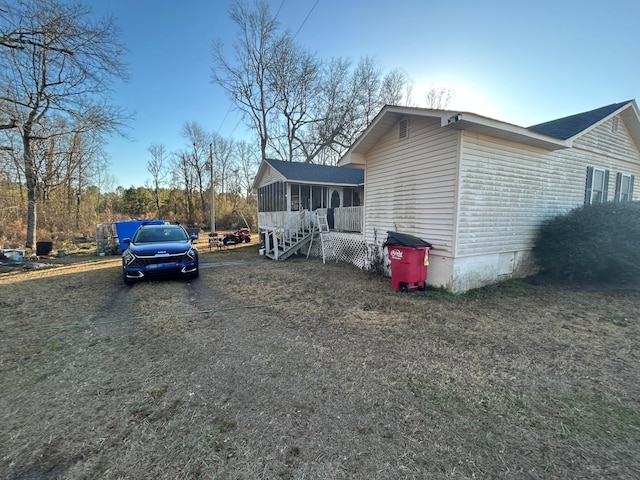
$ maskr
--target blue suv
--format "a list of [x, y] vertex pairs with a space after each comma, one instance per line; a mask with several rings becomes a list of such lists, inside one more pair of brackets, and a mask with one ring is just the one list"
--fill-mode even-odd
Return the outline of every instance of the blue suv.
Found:
[[199, 274], [198, 250], [192, 243], [198, 236], [190, 236], [183, 226], [176, 224], [163, 224], [157, 225], [143, 224], [136, 231], [131, 239], [126, 238], [122, 241], [127, 247], [122, 255], [123, 275], [124, 284], [131, 285], [139, 280], [164, 276], [179, 276], [187, 278], [197, 278]]

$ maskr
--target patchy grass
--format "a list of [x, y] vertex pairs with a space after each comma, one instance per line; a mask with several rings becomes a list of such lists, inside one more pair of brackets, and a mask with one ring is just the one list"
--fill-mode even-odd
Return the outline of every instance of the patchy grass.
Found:
[[1, 343], [0, 352], [0, 412], [2, 416], [0, 471], [1, 478], [107, 478], [338, 479], [355, 478], [636, 478], [640, 469], [640, 344], [639, 292], [513, 281], [457, 296], [438, 290], [405, 294], [391, 290], [390, 281], [346, 265], [296, 258], [280, 263], [260, 258], [254, 244], [217, 251], [202, 249], [200, 279], [192, 282], [162, 281], [122, 286], [118, 260], [70, 256], [65, 265], [40, 271], [16, 271], [0, 275]]

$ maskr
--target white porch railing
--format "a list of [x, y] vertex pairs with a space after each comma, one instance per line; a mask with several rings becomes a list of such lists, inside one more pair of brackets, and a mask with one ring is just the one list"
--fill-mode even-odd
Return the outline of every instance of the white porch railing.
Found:
[[362, 220], [364, 207], [360, 206], [354, 207], [346, 207], [336, 208], [334, 211], [334, 226], [335, 230], [347, 232], [362, 232]]
[[[333, 230], [348, 232], [362, 232], [364, 206], [357, 207], [343, 207], [334, 209], [334, 221]], [[286, 228], [290, 228], [299, 222], [300, 212], [291, 212], [282, 211], [278, 212], [258, 212], [258, 221], [260, 228], [264, 229], [268, 227]], [[314, 218], [316, 212], [321, 215], [327, 215], [327, 208], [322, 208], [312, 212], [304, 211], [306, 215], [310, 215]]]
[[[357, 206], [355, 207], [342, 207], [333, 209], [334, 211], [334, 224], [332, 230], [348, 232], [362, 232], [364, 206]], [[319, 214], [324, 215], [328, 215], [328, 209], [323, 208], [315, 210]]]
[[266, 254], [277, 260], [287, 249], [300, 241], [302, 236], [310, 234], [314, 228], [315, 220], [315, 212], [305, 211], [296, 212], [271, 212], [269, 213], [285, 214], [282, 218], [284, 224], [278, 226], [260, 225], [260, 229], [264, 232], [264, 246]]
[[258, 212], [258, 223], [260, 228], [275, 227], [284, 227], [288, 224], [288, 220], [289, 216], [298, 216], [299, 212], [276, 211], [278, 212]]

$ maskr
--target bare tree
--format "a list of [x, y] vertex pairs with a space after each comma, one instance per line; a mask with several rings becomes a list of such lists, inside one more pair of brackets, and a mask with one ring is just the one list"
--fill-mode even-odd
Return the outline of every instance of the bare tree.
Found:
[[350, 72], [351, 61], [343, 58], [337, 58], [325, 63], [320, 80], [321, 84], [319, 99], [314, 105], [315, 109], [311, 114], [316, 120], [306, 131], [300, 132], [299, 137], [305, 160], [309, 162], [319, 158], [323, 159], [320, 163], [333, 163], [339, 154], [350, 145], [355, 133], [359, 129], [357, 125], [362, 120], [358, 112], [358, 101], [355, 93], [358, 83]]
[[206, 192], [207, 180], [210, 176], [209, 159], [209, 150], [208, 146], [211, 142], [211, 136], [196, 122], [191, 121], [184, 124], [181, 132], [183, 137], [186, 138], [193, 147], [193, 153], [190, 159], [190, 166], [194, 181], [194, 186], [197, 190], [200, 201], [200, 205], [202, 217], [201, 220], [204, 221], [206, 217]]
[[411, 90], [407, 88], [409, 83], [407, 77], [403, 71], [399, 69], [394, 69], [385, 75], [382, 84], [380, 92], [380, 99], [383, 104], [394, 105], [406, 105], [410, 103], [410, 94]]
[[184, 199], [184, 204], [186, 215], [188, 221], [193, 221], [194, 211], [194, 204], [193, 200], [195, 180], [192, 167], [192, 162], [193, 156], [190, 152], [182, 151], [172, 154], [172, 162], [173, 181], [181, 191]]
[[231, 172], [234, 159], [232, 155], [234, 151], [234, 144], [233, 140], [226, 139], [218, 135], [214, 135], [212, 143], [212, 152], [216, 179], [219, 186], [219, 192], [224, 196], [227, 192], [229, 176]]
[[102, 148], [92, 165], [91, 177], [97, 189], [96, 196], [96, 202], [95, 211], [99, 214], [103, 211], [109, 213], [112, 207], [105, 202], [109, 197], [103, 194], [104, 192], [114, 189], [115, 183], [115, 178], [113, 174], [109, 173], [109, 159]]
[[431, 87], [427, 92], [425, 96], [426, 104], [427, 108], [443, 110], [447, 108], [450, 103], [455, 95], [453, 90], [447, 88], [441, 87]]
[[250, 197], [253, 184], [253, 180], [257, 172], [260, 162], [260, 155], [256, 148], [253, 148], [252, 145], [244, 141], [236, 142], [236, 147], [234, 153], [237, 159], [235, 163], [238, 165], [238, 181], [245, 194], [246, 200]]
[[268, 5], [265, 1], [255, 2], [256, 9], [252, 10], [237, 0], [231, 7], [230, 18], [240, 29], [237, 41], [234, 45], [234, 62], [230, 61], [224, 50], [224, 46], [219, 40], [214, 44], [213, 53], [214, 66], [212, 72], [212, 80], [226, 91], [229, 97], [242, 112], [251, 125], [258, 132], [262, 157], [266, 158], [267, 147], [270, 138], [269, 117], [276, 104], [274, 92], [269, 88], [269, 71], [276, 46], [279, 40], [276, 36], [278, 23], [271, 13]]
[[272, 131], [269, 146], [277, 153], [280, 158], [292, 161], [301, 155], [301, 146], [302, 140], [301, 133], [319, 119], [313, 118], [313, 112], [318, 109], [313, 106], [319, 100], [321, 80], [321, 63], [312, 53], [305, 51], [294, 44], [290, 37], [285, 35], [277, 45], [269, 75], [270, 81], [269, 85], [276, 95], [277, 103], [273, 112]]
[[54, 116], [67, 118], [69, 127], [79, 132], [92, 130], [106, 133], [116, 131], [126, 117], [125, 112], [108, 104], [108, 97], [113, 80], [127, 77], [122, 59], [124, 49], [118, 41], [118, 31], [112, 18], [93, 20], [90, 9], [82, 5], [60, 0], [0, 0], [0, 46], [5, 50], [0, 57], [0, 84], [4, 86], [0, 94], [1, 121], [6, 128], [15, 128], [19, 133], [22, 145], [22, 166], [28, 195], [26, 247], [32, 247], [36, 244], [37, 204], [37, 174], [32, 142], [49, 137], [44, 125], [46, 119]]
[[384, 102], [381, 98], [382, 78], [382, 70], [378, 63], [371, 57], [365, 56], [360, 59], [356, 67], [354, 74], [354, 79], [355, 85], [354, 92], [357, 97], [356, 103], [359, 105], [360, 114], [365, 127], [371, 122], [380, 109], [384, 106]]
[[239, 29], [238, 40], [233, 44], [232, 55], [226, 55], [220, 42], [215, 43], [213, 54], [214, 64], [212, 79], [221, 86], [255, 129], [259, 138], [262, 159], [273, 153], [281, 159], [332, 164], [359, 136], [385, 103], [402, 105], [411, 101], [411, 84], [404, 73], [397, 69], [382, 77], [382, 69], [371, 57], [363, 57], [354, 68], [350, 59], [338, 58], [323, 62], [315, 55], [295, 44], [290, 33], [278, 33], [278, 24], [264, 1], [255, 2], [255, 11], [236, 1], [229, 15]]
[[161, 188], [164, 184], [168, 174], [165, 156], [165, 147], [161, 144], [152, 144], [147, 149], [151, 155], [151, 159], [147, 163], [147, 170], [152, 176], [150, 191], [151, 190], [154, 198], [154, 202], [156, 206], [156, 213], [157, 217], [160, 217], [161, 202]]

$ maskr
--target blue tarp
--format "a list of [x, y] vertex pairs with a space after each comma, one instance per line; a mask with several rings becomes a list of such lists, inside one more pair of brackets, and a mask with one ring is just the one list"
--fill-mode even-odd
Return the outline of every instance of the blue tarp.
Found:
[[115, 222], [116, 233], [117, 233], [120, 250], [123, 251], [127, 248], [122, 241], [126, 238], [130, 239], [138, 228], [144, 223], [152, 225], [159, 225], [167, 223], [167, 222], [160, 220], [141, 220], [138, 221]]

